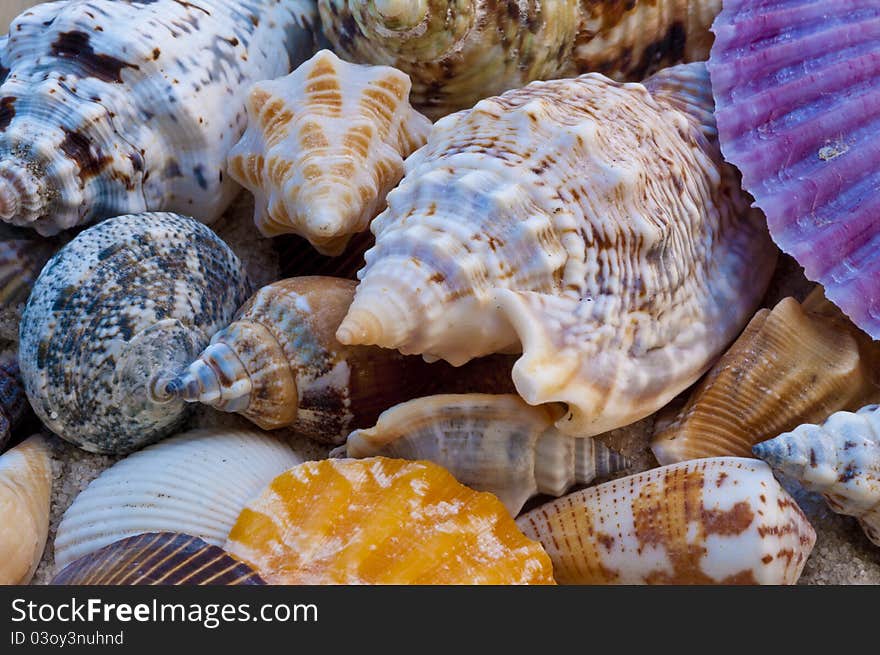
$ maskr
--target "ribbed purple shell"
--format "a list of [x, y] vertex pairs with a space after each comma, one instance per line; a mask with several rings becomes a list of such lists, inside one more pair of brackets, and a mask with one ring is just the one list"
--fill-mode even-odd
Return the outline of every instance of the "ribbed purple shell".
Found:
[[724, 156], [742, 171], [744, 188], [751, 193], [766, 216], [774, 241], [804, 267], [807, 277], [824, 285], [827, 294], [856, 324], [875, 338], [880, 338], [880, 0], [727, 0], [713, 27], [716, 37], [709, 63], [720, 140]]

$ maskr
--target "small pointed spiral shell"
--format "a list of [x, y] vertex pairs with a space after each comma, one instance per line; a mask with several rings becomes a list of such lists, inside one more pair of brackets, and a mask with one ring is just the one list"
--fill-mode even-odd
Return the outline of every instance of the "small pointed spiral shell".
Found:
[[42, 556], [49, 529], [50, 498], [53, 478], [50, 448], [44, 437], [35, 435], [0, 456], [0, 585], [23, 585], [30, 581]]
[[344, 62], [327, 50], [321, 51], [286, 77], [255, 84], [248, 97], [248, 130], [229, 153], [229, 174], [256, 195], [255, 221], [262, 234], [269, 236], [290, 233], [302, 235], [323, 254], [339, 255], [352, 236], [367, 229], [370, 221], [385, 207], [385, 197], [403, 175], [403, 159], [425, 143], [432, 124], [408, 105], [410, 82], [406, 74], [386, 66], [361, 66]]
[[240, 188], [225, 172], [225, 155], [245, 129], [244, 94], [253, 82], [285, 74], [314, 51], [313, 25], [317, 18], [315, 4], [307, 0], [213, 0], [209, 2], [74, 0], [41, 4], [19, 16], [11, 26], [9, 38], [0, 42], [0, 219], [48, 234], [120, 214], [166, 210], [182, 212], [209, 223], [219, 216]]
[[773, 477], [770, 468], [757, 460], [741, 458], [711, 458], [691, 461], [655, 469], [579, 491], [529, 511], [516, 520], [525, 535], [542, 542], [553, 562], [555, 578], [562, 584], [796, 584], [814, 544], [817, 535], [798, 506]]
[[392, 350], [360, 346], [343, 346], [334, 335], [354, 296], [355, 281], [315, 276], [282, 280], [261, 288], [238, 312], [233, 322], [215, 334], [209, 346], [176, 376], [161, 383], [161, 394], [191, 402], [199, 402], [223, 411], [239, 413], [264, 429], [290, 427], [299, 433], [325, 443], [341, 443], [353, 428], [372, 426], [381, 412], [396, 404], [453, 384], [464, 385], [466, 391], [508, 391], [510, 364], [503, 359], [479, 363], [461, 372], [443, 364], [429, 364], [416, 357], [405, 357]]
[[336, 335], [343, 344], [372, 344], [459, 364], [488, 353], [523, 351], [512, 372], [517, 391], [529, 404], [567, 402], [571, 414], [557, 423], [560, 429], [577, 437], [598, 434], [648, 416], [696, 381], [752, 316], [774, 269], [776, 255], [759, 212], [751, 211], [733, 170], [723, 163], [715, 141], [711, 94], [704, 64], [691, 64], [664, 70], [644, 84], [618, 84], [598, 74], [528, 85], [436, 122], [427, 145], [407, 159], [405, 179], [388, 197], [388, 208], [371, 223], [377, 244], [367, 252], [355, 298]]
[[821, 493], [833, 511], [857, 518], [869, 539], [880, 547], [880, 405], [869, 405], [856, 412], [837, 412], [821, 425], [805, 424], [753, 447], [754, 454], [767, 462], [775, 469], [800, 481], [807, 490]]
[[33, 409], [48, 428], [63, 438], [93, 452], [120, 453], [132, 450], [171, 433], [183, 417], [184, 403], [155, 396], [154, 383], [175, 373], [206, 345], [215, 331], [226, 324], [247, 296], [248, 286], [238, 258], [210, 229], [190, 218], [168, 213], [145, 213], [112, 218], [82, 232], [49, 261], [35, 284], [21, 321], [19, 359], [25, 388]]
[[595, 439], [566, 436], [553, 426], [560, 413], [547, 406], [531, 407], [514, 395], [461, 394], [423, 397], [395, 406], [381, 414], [375, 427], [353, 431], [347, 439], [345, 450], [346, 456], [358, 458], [380, 456], [431, 461], [444, 467], [462, 483], [474, 489], [494, 493], [515, 517], [529, 498], [539, 493], [560, 496], [575, 484], [586, 484], [597, 478], [628, 468], [630, 462]]

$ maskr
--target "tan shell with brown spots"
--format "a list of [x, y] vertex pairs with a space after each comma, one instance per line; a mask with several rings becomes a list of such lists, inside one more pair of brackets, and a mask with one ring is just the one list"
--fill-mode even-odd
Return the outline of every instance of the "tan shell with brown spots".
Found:
[[741, 458], [710, 458], [658, 468], [579, 491], [539, 507], [521, 516], [516, 522], [525, 535], [541, 542], [553, 561], [554, 575], [559, 584], [795, 584], [815, 543], [815, 532], [797, 505], [774, 478], [769, 467], [757, 460]]
[[230, 152], [228, 164], [230, 175], [255, 194], [255, 222], [265, 236], [291, 233], [301, 235], [323, 254], [340, 255], [353, 235], [365, 231], [373, 218], [385, 207], [385, 197], [403, 175], [403, 159], [426, 142], [431, 123], [409, 105], [410, 80], [404, 73], [386, 66], [363, 66], [346, 63], [324, 49], [285, 78], [257, 83], [250, 93], [247, 105], [249, 124], [243, 137]]
[[351, 61], [395, 66], [413, 78], [413, 104], [433, 120], [471, 106], [481, 99], [537, 80], [567, 77], [598, 71], [620, 81], [640, 81], [660, 68], [681, 62], [707, 59], [713, 38], [708, 29], [722, 5], [719, 0], [318, 0], [324, 31], [339, 53]]
[[336, 335], [344, 344], [373, 344], [459, 365], [490, 353], [522, 351], [512, 373], [517, 392], [530, 404], [565, 402], [570, 410], [556, 425], [568, 435], [590, 436], [623, 426], [653, 413], [699, 378], [753, 315], [775, 265], [776, 254], [760, 212], [751, 210], [734, 170], [724, 164], [714, 138], [713, 105], [705, 65], [689, 64], [664, 70], [642, 84], [619, 84], [597, 74], [531, 85], [478, 103], [473, 109], [444, 118], [434, 125], [427, 144], [407, 159], [405, 179], [388, 196], [388, 209], [371, 223], [377, 244], [368, 251], [354, 301]]

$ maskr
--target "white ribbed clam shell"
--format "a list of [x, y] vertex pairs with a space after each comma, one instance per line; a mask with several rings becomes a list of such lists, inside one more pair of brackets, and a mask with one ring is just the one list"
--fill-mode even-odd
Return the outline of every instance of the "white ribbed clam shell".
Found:
[[120, 539], [147, 532], [178, 532], [200, 537], [209, 544], [221, 546], [244, 505], [255, 496], [278, 474], [302, 462], [302, 458], [284, 441], [274, 436], [254, 431], [204, 429], [190, 431], [163, 441], [131, 455], [105, 471], [82, 492], [64, 514], [55, 539], [55, 565], [57, 571], [78, 558]]

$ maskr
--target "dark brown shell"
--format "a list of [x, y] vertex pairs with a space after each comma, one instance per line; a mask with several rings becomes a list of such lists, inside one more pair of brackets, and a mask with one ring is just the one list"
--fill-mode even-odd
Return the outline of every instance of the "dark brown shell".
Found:
[[29, 406], [21, 380], [18, 364], [15, 358], [0, 359], [0, 452], [12, 437], [12, 432], [27, 414]]
[[118, 541], [79, 559], [63, 569], [50, 583], [56, 585], [266, 585], [265, 581], [249, 566], [237, 560], [221, 548], [208, 544], [199, 538], [183, 534], [163, 532], [159, 533], [146, 533]]

